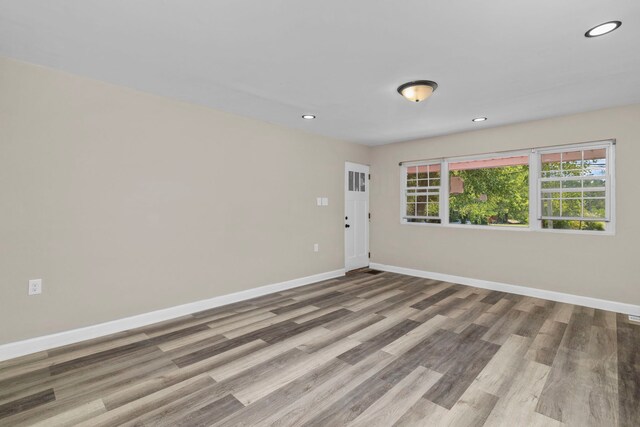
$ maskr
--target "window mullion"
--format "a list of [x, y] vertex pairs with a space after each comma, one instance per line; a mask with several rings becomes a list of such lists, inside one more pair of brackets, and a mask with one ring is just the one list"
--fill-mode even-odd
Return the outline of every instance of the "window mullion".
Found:
[[606, 176], [605, 174], [605, 220], [606, 222], [610, 222], [611, 216], [610, 217], [611, 203], [611, 178], [609, 173], [608, 172]]
[[542, 205], [541, 198], [541, 188], [540, 165], [540, 155], [536, 150], [532, 150], [529, 155], [529, 226], [533, 231], [541, 228]]
[[446, 225], [449, 224], [449, 169], [448, 162], [445, 160], [441, 162], [440, 185], [440, 197], [439, 203], [441, 223]]

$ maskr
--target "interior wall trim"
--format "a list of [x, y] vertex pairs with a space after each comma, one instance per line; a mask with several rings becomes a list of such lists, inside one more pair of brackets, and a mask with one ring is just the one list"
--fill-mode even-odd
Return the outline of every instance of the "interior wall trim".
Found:
[[370, 263], [370, 268], [390, 272], [412, 276], [454, 283], [486, 289], [539, 298], [554, 301], [589, 307], [637, 316], [640, 316], [640, 306], [619, 302], [588, 297], [540, 289], [484, 280], [414, 269], [407, 268], [376, 263]]
[[338, 277], [346, 275], [344, 269], [331, 271], [250, 289], [234, 293], [158, 310], [94, 325], [48, 335], [0, 345], [0, 361], [6, 360], [50, 349], [112, 334], [172, 319], [205, 310], [241, 301]]

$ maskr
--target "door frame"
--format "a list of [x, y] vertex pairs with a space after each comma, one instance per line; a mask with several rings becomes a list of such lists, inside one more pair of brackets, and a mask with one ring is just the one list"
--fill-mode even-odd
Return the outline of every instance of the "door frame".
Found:
[[[351, 268], [347, 264], [347, 235], [346, 230], [344, 236], [344, 258], [345, 272], [356, 270], [360, 268], [365, 268], [369, 266], [370, 242], [370, 165], [355, 162], [345, 161], [343, 184], [344, 194], [344, 205], [343, 218], [347, 217], [347, 208], [349, 170], [353, 170], [354, 167], [362, 168], [362, 167], [366, 168], [365, 176], [366, 182], [365, 186], [366, 190], [367, 211], [365, 217], [365, 236], [367, 259], [367, 265]], [[343, 221], [343, 228], [347, 224], [347, 220]]]

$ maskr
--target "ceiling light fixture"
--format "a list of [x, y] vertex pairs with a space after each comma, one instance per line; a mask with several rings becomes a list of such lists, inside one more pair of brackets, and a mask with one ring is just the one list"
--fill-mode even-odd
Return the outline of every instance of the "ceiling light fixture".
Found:
[[406, 83], [399, 86], [397, 90], [403, 97], [412, 102], [419, 102], [424, 100], [430, 97], [434, 93], [438, 86], [436, 82], [428, 80], [419, 80]]
[[604, 23], [592, 28], [585, 33], [585, 37], [591, 38], [601, 36], [609, 33], [615, 30], [621, 26], [621, 21], [610, 21], [605, 23]]
[[487, 117], [479, 117], [472, 119], [472, 122], [482, 122], [487, 120]]
[[314, 115], [308, 114], [304, 114], [306, 115], [302, 115], [302, 118], [306, 120], [312, 120], [316, 118], [316, 116]]

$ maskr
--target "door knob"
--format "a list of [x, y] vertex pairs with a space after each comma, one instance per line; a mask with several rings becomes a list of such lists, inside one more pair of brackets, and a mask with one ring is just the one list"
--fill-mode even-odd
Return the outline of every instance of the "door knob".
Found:
[[345, 224], [345, 228], [350, 228], [350, 225], [349, 224]]

